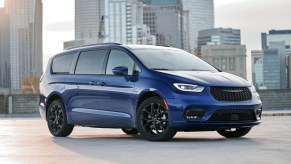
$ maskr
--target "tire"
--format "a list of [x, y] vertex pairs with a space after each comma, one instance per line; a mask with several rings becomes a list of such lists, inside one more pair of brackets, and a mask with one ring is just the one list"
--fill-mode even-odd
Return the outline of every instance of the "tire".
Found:
[[177, 132], [176, 130], [169, 127], [168, 124], [168, 119], [169, 117], [168, 112], [165, 106], [163, 101], [158, 97], [151, 97], [142, 102], [140, 106], [138, 107], [136, 121], [137, 126], [137, 130], [140, 132], [141, 136], [151, 141], [167, 141], [173, 138]]
[[47, 110], [47, 114], [46, 118], [48, 127], [50, 132], [53, 136], [60, 137], [65, 137], [69, 135], [70, 135], [73, 130], [74, 126], [72, 125], [68, 125], [67, 123], [66, 110], [64, 106], [62, 101], [59, 99], [58, 99], [51, 102]]
[[250, 127], [246, 128], [233, 128], [236, 130], [229, 129], [217, 130], [218, 133], [223, 136], [227, 138], [236, 138], [244, 136], [248, 133], [249, 133], [252, 128]]
[[127, 134], [131, 135], [138, 134], [138, 133], [137, 129], [133, 128], [122, 128], [122, 131]]

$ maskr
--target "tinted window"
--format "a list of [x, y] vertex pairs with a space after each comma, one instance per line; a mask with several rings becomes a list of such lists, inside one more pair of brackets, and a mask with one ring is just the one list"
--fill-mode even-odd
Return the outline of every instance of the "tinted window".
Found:
[[104, 61], [106, 54], [106, 50], [93, 50], [95, 51], [91, 51], [81, 52], [81, 53], [78, 60], [75, 72], [75, 74], [101, 74]]
[[128, 74], [131, 75], [133, 74], [134, 64], [134, 62], [132, 58], [126, 53], [122, 51], [116, 50], [111, 50], [108, 61], [106, 70], [106, 74], [110, 74], [111, 75], [113, 74], [112, 71], [113, 68], [119, 66], [124, 66], [128, 67]]
[[66, 54], [64, 55], [55, 57], [53, 60], [52, 67], [52, 72], [55, 74], [69, 74], [72, 61], [75, 55], [76, 54]]

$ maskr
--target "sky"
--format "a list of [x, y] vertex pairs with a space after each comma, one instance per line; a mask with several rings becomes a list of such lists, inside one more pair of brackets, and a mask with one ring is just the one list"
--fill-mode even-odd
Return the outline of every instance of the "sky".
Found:
[[[251, 51], [261, 49], [261, 45], [260, 36], [262, 32], [267, 32], [272, 29], [291, 29], [291, 0], [214, 0], [215, 4], [215, 27], [232, 28], [241, 29], [242, 44], [246, 44], [249, 56]], [[63, 51], [63, 41], [74, 40], [74, 0], [43, 0], [43, 31], [44, 65], [46, 65], [48, 58], [57, 53]], [[3, 6], [3, 0], [0, 0], [0, 6]], [[248, 58], [248, 62], [250, 63], [250, 58]]]

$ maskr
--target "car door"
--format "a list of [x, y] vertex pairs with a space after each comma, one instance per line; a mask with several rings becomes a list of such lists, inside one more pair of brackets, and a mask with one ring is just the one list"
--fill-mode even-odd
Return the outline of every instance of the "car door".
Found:
[[70, 76], [67, 80], [67, 85], [66, 89], [68, 93], [69, 98], [69, 109], [71, 118], [75, 124], [94, 125], [102, 124], [102, 119], [98, 119], [98, 105], [98, 101], [100, 85], [100, 75], [104, 73], [105, 60], [108, 50], [104, 49], [99, 49], [97, 50], [91, 50], [81, 51], [78, 58], [75, 68], [74, 75]]
[[99, 106], [98, 106], [102, 111], [107, 111], [110, 117], [108, 120], [108, 124], [114, 124], [116, 127], [121, 126], [128, 126], [130, 127], [133, 123], [133, 115], [135, 114], [135, 110], [133, 109], [133, 105], [135, 100], [134, 89], [134, 81], [127, 78], [123, 76], [118, 76], [113, 74], [112, 69], [118, 66], [124, 66], [128, 67], [128, 76], [132, 76], [136, 66], [134, 60], [125, 52], [121, 50], [112, 49], [109, 54], [107, 64], [106, 63], [105, 75], [101, 76], [100, 79], [102, 86], [100, 93], [101, 94], [98, 100]]

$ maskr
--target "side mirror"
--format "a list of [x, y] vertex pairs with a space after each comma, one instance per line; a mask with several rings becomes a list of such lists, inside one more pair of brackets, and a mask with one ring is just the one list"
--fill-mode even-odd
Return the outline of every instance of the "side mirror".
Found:
[[123, 66], [120, 66], [113, 68], [112, 71], [114, 75], [123, 76], [128, 76], [128, 67]]

